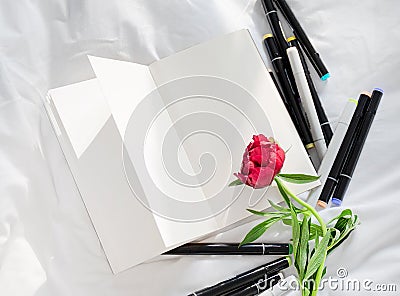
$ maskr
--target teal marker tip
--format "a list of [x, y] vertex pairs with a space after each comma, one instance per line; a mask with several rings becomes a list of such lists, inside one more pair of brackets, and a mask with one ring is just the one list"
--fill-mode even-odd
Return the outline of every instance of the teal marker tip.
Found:
[[331, 77], [330, 73], [326, 73], [328, 74], [323, 75], [321, 78], [322, 81], [324, 81]]

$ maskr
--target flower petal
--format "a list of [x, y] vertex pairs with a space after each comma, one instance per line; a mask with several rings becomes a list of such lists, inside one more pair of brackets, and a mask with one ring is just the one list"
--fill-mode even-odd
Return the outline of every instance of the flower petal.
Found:
[[234, 177], [235, 175], [242, 183], [246, 184], [246, 182], [248, 178], [249, 177], [240, 173], [234, 173]]

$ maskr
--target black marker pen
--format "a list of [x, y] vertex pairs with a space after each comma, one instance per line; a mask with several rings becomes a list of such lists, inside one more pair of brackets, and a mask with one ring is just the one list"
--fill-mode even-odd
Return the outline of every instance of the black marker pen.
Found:
[[327, 69], [321, 59], [319, 55], [316, 51], [312, 45], [305, 32], [298, 21], [294, 14], [285, 0], [274, 0], [280, 10], [292, 28], [294, 34], [299, 40], [302, 45], [307, 56], [315, 69], [322, 80], [329, 79], [330, 75]]
[[243, 245], [239, 247], [239, 243], [189, 243], [171, 250], [162, 255], [288, 255], [292, 253], [292, 245], [287, 243], [251, 243]]
[[299, 43], [295, 36], [293, 36], [288, 38], [288, 42], [289, 42], [291, 46], [295, 46], [298, 50], [299, 55], [302, 63], [307, 81], [310, 91], [314, 104], [318, 117], [319, 121], [324, 137], [325, 142], [328, 147], [333, 135], [333, 132], [329, 123], [327, 116], [323, 107], [320, 100], [314, 84], [307, 63], [303, 54], [302, 48]]
[[266, 47], [268, 54], [270, 58], [282, 90], [287, 102], [288, 112], [306, 149], [310, 152], [310, 150], [315, 150], [315, 147], [312, 138], [310, 130], [308, 127], [305, 117], [297, 102], [296, 98], [291, 90], [290, 83], [283, 64], [283, 58], [280, 54], [274, 37], [272, 34], [265, 34], [264, 37], [264, 43]]
[[288, 108], [287, 105], [288, 103], [284, 95], [279, 83], [272, 70], [270, 69], [268, 69], [268, 71], [278, 91], [278, 92], [286, 107]]
[[262, 4], [268, 21], [272, 30], [273, 35], [275, 36], [278, 48], [280, 55], [281, 56], [285, 57], [286, 53], [286, 49], [288, 48], [288, 44], [284, 35], [280, 21], [275, 7], [272, 0], [261, 0]]
[[337, 183], [337, 180], [345, 162], [347, 156], [348, 156], [357, 131], [361, 125], [363, 115], [365, 114], [366, 108], [369, 104], [370, 100], [370, 94], [366, 93], [362, 93], [359, 98], [358, 103], [351, 120], [341, 145], [332, 166], [319, 198], [317, 205], [323, 208], [326, 207], [334, 190]]
[[226, 296], [255, 296], [272, 287], [276, 284], [281, 280], [283, 279], [283, 275], [280, 273], [276, 273], [278, 274], [271, 275], [259, 280], [258, 282], [250, 286], [238, 290], [231, 293], [226, 294]]
[[349, 156], [346, 160], [344, 167], [340, 174], [336, 188], [332, 198], [332, 204], [337, 206], [341, 205], [343, 199], [349, 185], [358, 161], [363, 148], [371, 126], [383, 95], [383, 91], [379, 88], [375, 88], [372, 93], [370, 101], [371, 101], [367, 108], [365, 115], [363, 119], [362, 124], [356, 136], [350, 152]]
[[260, 266], [240, 274], [234, 277], [214, 285], [195, 292], [188, 295], [191, 296], [217, 296], [222, 295], [235, 290], [241, 287], [245, 287], [251, 283], [258, 280], [262, 278], [266, 275], [274, 274], [290, 266], [291, 261], [290, 257], [283, 257], [276, 260]]
[[266, 16], [272, 30], [272, 32], [276, 39], [277, 47], [279, 54], [283, 60], [283, 64], [289, 83], [289, 88], [293, 93], [295, 98], [298, 99], [297, 102], [299, 105], [300, 101], [294, 77], [287, 57], [286, 51], [288, 47], [288, 43], [287, 43], [285, 35], [280, 22], [277, 11], [272, 1], [273, 0], [262, 0], [262, 5]]

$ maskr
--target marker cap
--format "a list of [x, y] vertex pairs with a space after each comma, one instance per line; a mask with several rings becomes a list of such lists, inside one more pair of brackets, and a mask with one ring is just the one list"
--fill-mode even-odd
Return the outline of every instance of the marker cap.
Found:
[[347, 126], [348, 126], [350, 122], [356, 108], [358, 104], [358, 100], [351, 98], [349, 98], [347, 103], [338, 121], [338, 125], [341, 124]]
[[264, 43], [266, 47], [268, 54], [270, 58], [273, 63], [276, 58], [281, 58], [281, 56], [279, 52], [278, 46], [276, 42], [275, 37], [271, 34], [267, 34], [265, 35], [264, 36]]
[[363, 95], [367, 95], [365, 96], [371, 97], [372, 95], [370, 92], [364, 91], [360, 93]]
[[287, 41], [290, 42], [297, 39], [296, 38], [295, 36], [291, 36], [287, 38]]
[[326, 208], [327, 207], [327, 203], [321, 200], [318, 200], [317, 205], [322, 208]]
[[315, 147], [314, 143], [310, 143], [306, 145], [305, 148], [307, 149], [311, 149]]
[[332, 198], [332, 204], [336, 206], [340, 206], [342, 204], [342, 200], [338, 198], [334, 198], [336, 197]]
[[352, 102], [353, 103], [358, 104], [358, 101], [357, 100], [353, 98], [350, 98], [349, 97], [348, 102]]
[[263, 37], [263, 40], [265, 40], [265, 39], [273, 37], [274, 36], [270, 33], [267, 33], [269, 34], [265, 34]]
[[330, 73], [327, 73], [321, 77], [322, 82], [323, 81], [327, 81], [326, 80], [331, 77]]

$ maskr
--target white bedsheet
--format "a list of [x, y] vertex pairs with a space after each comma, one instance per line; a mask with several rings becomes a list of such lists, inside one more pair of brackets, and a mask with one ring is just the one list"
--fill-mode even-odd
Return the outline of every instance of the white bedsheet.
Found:
[[[159, 258], [115, 276], [110, 269], [44, 110], [42, 101], [48, 89], [95, 77], [85, 56], [89, 54], [142, 63], [148, 63], [210, 38], [242, 28], [250, 29], [265, 60], [266, 56], [262, 44], [262, 35], [270, 31], [262, 11], [260, 1], [248, 0], [198, 0], [162, 1], [158, 0], [84, 1], [55, 0], [51, 1], [3, 0], [0, 4], [0, 295], [12, 296], [115, 295], [183, 295], [273, 259], [257, 257], [231, 257]], [[333, 76], [327, 83], [316, 82], [329, 118], [336, 121], [348, 97], [356, 97], [360, 91], [380, 87], [386, 91], [344, 204], [359, 215], [362, 223], [341, 248], [328, 258], [328, 274], [336, 278], [336, 270], [341, 267], [348, 270], [347, 279], [372, 280], [371, 288], [378, 284], [397, 284], [397, 292], [335, 291], [324, 290], [320, 295], [400, 295], [400, 192], [398, 188], [400, 176], [398, 147], [400, 143], [399, 123], [400, 98], [398, 71], [400, 61], [397, 53], [400, 46], [400, 2], [393, 0], [381, 1], [367, 0], [361, 1], [293, 0], [289, 2]], [[255, 221], [220, 235], [208, 241], [240, 241]], [[289, 238], [289, 229], [275, 226], [263, 239], [270, 241], [283, 241]], [[322, 212], [327, 219], [337, 213], [340, 209], [332, 209]]]

